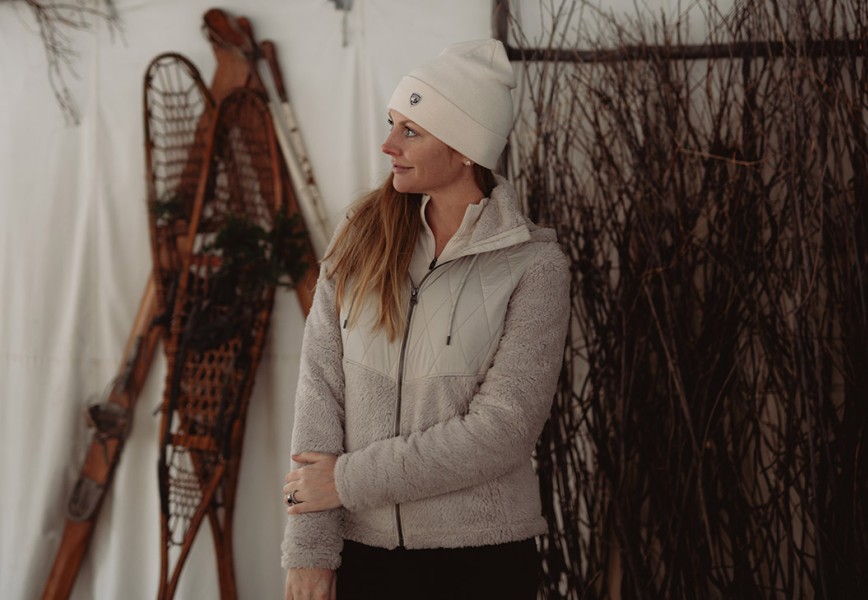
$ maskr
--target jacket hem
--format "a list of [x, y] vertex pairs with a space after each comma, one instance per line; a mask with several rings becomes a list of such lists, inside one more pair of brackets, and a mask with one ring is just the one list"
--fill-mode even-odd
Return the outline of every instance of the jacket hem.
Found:
[[[411, 549], [453, 548], [485, 546], [519, 541], [539, 535], [547, 531], [547, 523], [542, 516], [532, 521], [483, 529], [445, 531], [441, 529], [433, 529], [429, 531], [413, 531], [411, 524], [410, 531], [404, 530], [404, 548]], [[398, 546], [396, 532], [385, 533], [368, 529], [355, 525], [344, 533], [345, 539], [358, 543], [392, 550]]]

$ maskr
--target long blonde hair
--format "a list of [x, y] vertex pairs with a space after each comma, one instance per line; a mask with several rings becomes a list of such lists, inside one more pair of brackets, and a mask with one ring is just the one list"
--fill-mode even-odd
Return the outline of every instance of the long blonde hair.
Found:
[[[340, 312], [343, 302], [375, 301], [378, 309], [374, 329], [385, 329], [389, 340], [393, 341], [403, 333], [406, 305], [406, 285], [409, 268], [421, 225], [421, 194], [397, 192], [393, 186], [393, 177], [391, 173], [382, 186], [363, 197], [353, 207], [348, 222], [339, 233], [323, 261], [331, 261], [326, 270], [326, 277], [335, 279], [336, 291], [336, 311]], [[486, 196], [490, 195], [496, 184], [493, 173], [487, 168], [474, 165], [474, 176], [476, 183]], [[348, 326], [354, 325], [360, 311], [358, 306], [351, 311]]]

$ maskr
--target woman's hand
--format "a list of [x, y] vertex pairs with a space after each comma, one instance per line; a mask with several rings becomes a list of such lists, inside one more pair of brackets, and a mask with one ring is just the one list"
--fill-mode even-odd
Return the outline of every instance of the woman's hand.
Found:
[[297, 463], [303, 463], [302, 467], [293, 470], [285, 476], [284, 495], [292, 495], [296, 502], [288, 507], [287, 514], [299, 514], [307, 512], [325, 511], [342, 506], [335, 484], [334, 473], [337, 457], [333, 455], [313, 452], [307, 452], [291, 457]]
[[336, 600], [336, 582], [335, 571], [330, 569], [306, 568], [294, 568], [288, 570], [285, 587], [285, 600]]

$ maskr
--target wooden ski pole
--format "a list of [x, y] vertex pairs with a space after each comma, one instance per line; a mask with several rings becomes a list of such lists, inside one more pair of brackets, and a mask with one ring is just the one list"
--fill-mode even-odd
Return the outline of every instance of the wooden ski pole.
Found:
[[275, 128], [279, 142], [285, 158], [302, 212], [309, 227], [312, 242], [318, 257], [322, 258], [327, 247], [331, 233], [322, 198], [317, 186], [309, 159], [286, 90], [279, 66], [274, 45], [271, 41], [266, 40], [259, 45], [261, 55], [269, 67], [259, 74], [269, 96], [269, 106], [275, 122]]

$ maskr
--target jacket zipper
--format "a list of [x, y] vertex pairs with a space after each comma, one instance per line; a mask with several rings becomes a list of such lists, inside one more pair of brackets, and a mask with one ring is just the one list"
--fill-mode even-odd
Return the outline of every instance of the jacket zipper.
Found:
[[[396, 437], [401, 435], [400, 427], [401, 417], [402, 392], [404, 373], [404, 364], [407, 344], [409, 336], [409, 328], [415, 306], [418, 301], [418, 297], [419, 287], [412, 287], [411, 296], [406, 320], [404, 333], [400, 352], [397, 385], [397, 391], [395, 425], [394, 431]], [[398, 539], [398, 546], [403, 548], [404, 544], [403, 533], [400, 514], [400, 504], [395, 504], [395, 515], [397, 527]]]
[[[418, 302], [418, 295], [421, 288], [428, 277], [436, 269], [452, 261], [438, 265], [435, 258], [430, 265], [429, 270], [422, 279], [418, 286], [413, 286], [410, 299], [400, 352], [397, 383], [397, 392], [395, 426], [394, 430], [396, 438], [401, 435], [400, 427], [401, 419], [402, 391], [404, 376], [404, 367], [407, 343], [408, 343], [410, 326], [415, 307]], [[404, 544], [403, 532], [400, 513], [400, 504], [395, 504], [395, 515], [397, 527], [398, 539], [398, 546], [403, 548]]]

